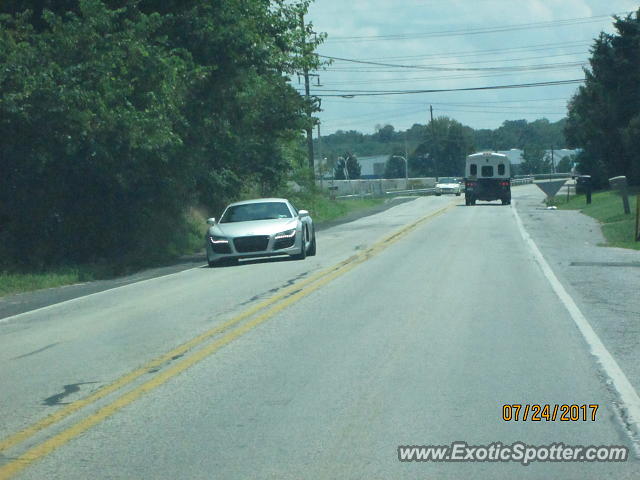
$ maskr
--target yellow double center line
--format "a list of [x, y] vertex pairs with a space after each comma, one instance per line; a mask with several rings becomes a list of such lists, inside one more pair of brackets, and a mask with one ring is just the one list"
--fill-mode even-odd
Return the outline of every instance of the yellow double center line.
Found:
[[28, 450], [17, 458], [0, 467], [0, 480], [8, 479], [32, 463], [60, 447], [72, 439], [131, 403], [146, 393], [158, 387], [291, 305], [374, 256], [408, 234], [417, 227], [452, 208], [453, 204], [449, 205], [423, 217], [373, 245], [362, 252], [345, 260], [330, 268], [311, 276], [284, 290], [279, 294], [256, 305], [222, 324], [203, 333], [124, 376], [84, 398], [74, 402], [30, 426], [0, 441], [0, 452], [16, 446], [38, 433], [80, 410], [125, 387], [144, 375], [154, 371], [191, 350], [203, 345], [209, 340], [250, 318], [254, 318], [192, 353], [178, 362], [159, 372], [149, 380], [132, 389], [77, 423]]

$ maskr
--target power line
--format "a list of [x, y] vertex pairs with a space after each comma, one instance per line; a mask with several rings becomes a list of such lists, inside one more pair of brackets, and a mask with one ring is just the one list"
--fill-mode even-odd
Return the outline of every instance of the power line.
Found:
[[532, 115], [565, 115], [567, 111], [552, 111], [554, 112], [546, 111], [524, 111], [502, 110], [504, 111], [492, 110], [489, 111], [485, 110], [474, 110], [451, 108], [440, 108], [439, 111], [446, 112], [457, 112], [472, 113], [495, 114], [508, 114], [515, 115], [513, 114]]
[[[504, 104], [513, 103], [547, 102], [556, 101], [567, 101], [567, 97], [555, 97], [557, 98], [535, 99], [511, 100], [483, 101], [451, 102], [444, 103], [432, 102], [433, 106], [481, 106], [485, 105], [490, 106], [494, 105], [499, 107]], [[354, 104], [387, 105], [387, 104], [396, 105], [416, 105], [416, 101], [400, 101], [378, 100], [355, 100], [348, 98], [329, 98], [324, 101], [327, 102], [338, 102]]]
[[[400, 83], [415, 83], [421, 81], [451, 80], [464, 79], [497, 78], [512, 77], [520, 72], [493, 72], [495, 73], [475, 74], [462, 74], [442, 75], [423, 77], [391, 78], [360, 80], [355, 80], [340, 82], [323, 82], [323, 86], [332, 86], [347, 85], [354, 86], [359, 85], [386, 84], [391, 83], [395, 84]], [[554, 71], [575, 70], [574, 66], [554, 69]], [[551, 70], [531, 71], [532, 74], [539, 73], [547, 73]]]
[[[573, 51], [566, 53], [562, 53], [549, 55], [540, 55], [524, 57], [508, 58], [495, 58], [487, 60], [483, 60], [467, 61], [463, 63], [459, 62], [444, 64], [436, 64], [424, 65], [430, 67], [474, 64], [491, 63], [497, 63], [514, 62], [528, 60], [554, 58], [558, 57], [571, 56], [582, 54], [588, 54], [588, 52], [583, 50]], [[332, 71], [339, 70], [340, 68], [327, 67], [327, 71]]]
[[425, 54], [405, 56], [375, 57], [365, 58], [361, 60], [395, 60], [408, 59], [431, 58], [448, 58], [452, 56], [460, 57], [469, 56], [473, 56], [492, 55], [496, 53], [519, 51], [536, 51], [554, 49], [558, 47], [568, 48], [582, 46], [590, 46], [593, 42], [592, 38], [587, 40], [580, 40], [568, 42], [558, 42], [542, 44], [528, 45], [517, 47], [497, 48], [478, 50], [470, 50], [438, 53], [432, 54]]
[[[382, 35], [329, 37], [326, 42], [338, 42], [358, 41], [362, 42], [386, 40], [402, 40], [420, 38], [428, 38], [467, 35], [474, 35], [496, 33], [521, 30], [576, 25], [590, 23], [594, 23], [606, 18], [611, 18], [613, 15], [597, 15], [593, 16], [548, 21], [487, 27], [469, 28], [464, 29], [429, 32], [424, 32]], [[614, 15], [626, 14], [630, 12], [622, 12]]]
[[[369, 68], [366, 67], [362, 68], [344, 68], [327, 70], [327, 72], [334, 73], [371, 73], [375, 74], [380, 73], [393, 73], [406, 72], [407, 74], [414, 73], [422, 73], [430, 71], [425, 69], [410, 71], [411, 70], [393, 69]], [[561, 70], [578, 66], [585, 66], [588, 64], [588, 60], [580, 62], [568, 62], [552, 67], [525, 69], [513, 68], [509, 70], [498, 70], [497, 73], [510, 73], [508, 72], [516, 73], [524, 71], [541, 71], [545, 72]], [[491, 72], [493, 70], [487, 69], [474, 69], [471, 72], [475, 71], [480, 72], [487, 71]], [[433, 73], [441, 72], [442, 73], [447, 73], [447, 70], [433, 70]], [[454, 69], [450, 73], [457, 72]], [[459, 78], [468, 78], [463, 76]], [[459, 72], [465, 72], [463, 71], [457, 70]], [[572, 65], [575, 63], [579, 65]]]
[[338, 57], [319, 55], [319, 57], [328, 59], [341, 60], [346, 62], [362, 64], [398, 68], [413, 69], [433, 71], [521, 71], [547, 69], [563, 66], [577, 66], [585, 64], [585, 61], [577, 62], [567, 62], [551, 64], [527, 65], [499, 67], [473, 67], [469, 68], [459, 67], [446, 67], [438, 66], [416, 65], [393, 64], [376, 62]]
[[509, 89], [528, 88], [544, 86], [552, 86], [561, 85], [582, 83], [585, 79], [571, 79], [569, 80], [563, 80], [542, 82], [515, 84], [490, 86], [442, 89], [407, 90], [397, 91], [374, 91], [352, 90], [326, 90], [333, 92], [343, 92], [332, 94], [315, 94], [314, 96], [323, 98], [326, 97], [345, 97], [368, 96], [397, 95], [429, 93], [435, 93], [461, 91], [475, 91], [488, 90]]

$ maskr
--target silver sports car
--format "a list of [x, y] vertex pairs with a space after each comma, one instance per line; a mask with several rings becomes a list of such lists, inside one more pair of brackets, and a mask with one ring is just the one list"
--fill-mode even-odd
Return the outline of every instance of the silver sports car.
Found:
[[280, 198], [264, 198], [233, 203], [227, 206], [218, 223], [213, 217], [207, 220], [209, 227], [206, 237], [206, 253], [209, 266], [213, 267], [225, 261], [236, 261], [241, 258], [262, 257], [278, 255], [288, 255], [297, 259], [305, 259], [307, 255], [312, 256], [316, 254], [316, 242], [314, 224], [307, 210], [297, 210], [288, 200]]

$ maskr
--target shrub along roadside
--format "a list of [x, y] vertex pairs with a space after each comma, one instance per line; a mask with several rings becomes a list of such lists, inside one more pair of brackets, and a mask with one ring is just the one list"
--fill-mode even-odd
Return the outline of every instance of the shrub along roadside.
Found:
[[618, 191], [605, 191], [597, 192], [592, 195], [592, 203], [588, 206], [584, 195], [577, 195], [570, 198], [569, 203], [563, 195], [556, 197], [556, 205], [561, 209], [575, 209], [598, 220], [602, 225], [602, 231], [607, 241], [606, 246], [625, 248], [640, 250], [640, 242], [634, 241], [635, 217], [637, 195], [640, 189], [630, 189], [629, 200], [632, 214], [624, 214], [621, 197]]
[[[145, 268], [157, 267], [177, 262], [181, 254], [187, 254], [201, 251], [203, 246], [203, 238], [207, 229], [206, 220], [208, 216], [204, 209], [191, 209], [185, 216], [186, 229], [182, 231], [179, 241], [173, 242], [172, 253], [156, 254], [150, 251], [148, 257], [131, 264], [96, 263], [64, 266], [40, 270], [17, 270], [0, 272], [0, 296], [68, 285], [96, 280], [113, 278], [134, 273]], [[315, 222], [324, 222], [338, 219], [353, 212], [370, 208], [385, 202], [382, 198], [343, 200], [332, 200], [322, 193], [308, 193], [292, 194], [288, 196], [297, 208], [309, 210]]]
[[308, 1], [280, 2], [249, 0], [158, 2], [129, 2], [100, 0], [43, 1], [0, 2], [0, 260], [0, 271], [14, 269], [49, 270], [77, 264], [114, 263], [130, 266], [182, 252], [191, 228], [183, 213], [194, 205], [205, 205], [214, 211], [235, 198], [248, 181], [259, 183], [262, 195], [281, 186], [291, 167], [285, 146], [298, 140], [309, 122], [308, 113], [318, 110], [297, 92], [289, 78], [303, 69], [317, 70], [319, 58], [311, 53], [324, 36], [310, 37], [301, 53], [299, 18], [308, 8]]

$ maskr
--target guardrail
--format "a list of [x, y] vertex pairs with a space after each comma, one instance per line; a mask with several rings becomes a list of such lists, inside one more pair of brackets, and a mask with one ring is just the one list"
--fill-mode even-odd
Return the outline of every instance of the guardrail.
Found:
[[[427, 189], [420, 189], [398, 190], [385, 191], [383, 196], [404, 196], [408, 195], [425, 196], [431, 195], [435, 194], [435, 188], [429, 188]], [[362, 194], [356, 194], [337, 196], [336, 199], [345, 199], [368, 198], [376, 196], [369, 193], [364, 193]]]
[[334, 197], [337, 199], [352, 199], [365, 198], [369, 198], [374, 197], [374, 195], [370, 193], [364, 193], [362, 194], [354, 194], [338, 196]]
[[399, 190], [385, 191], [385, 195], [389, 196], [412, 195], [419, 195], [424, 196], [431, 195], [435, 194], [435, 188], [427, 188], [425, 189], [417, 189], [403, 190]]
[[529, 177], [525, 178], [514, 178], [510, 181], [512, 186], [516, 186], [525, 184], [529, 184], [533, 183], [533, 179], [532, 177]]
[[553, 173], [549, 174], [534, 174], [533, 176], [535, 180], [552, 179], [572, 178], [571, 177], [573, 176], [569, 173]]
[[[384, 196], [404, 196], [408, 195], [425, 196], [435, 195], [436, 189], [434, 188], [423, 188], [421, 189], [412, 189], [394, 190], [384, 191]], [[522, 178], [511, 178], [511, 185], [514, 186], [533, 183], [535, 177], [529, 176]], [[370, 193], [365, 193], [361, 194], [356, 194], [337, 196], [336, 199], [364, 198], [377, 196]], [[460, 192], [464, 194], [464, 189]]]

